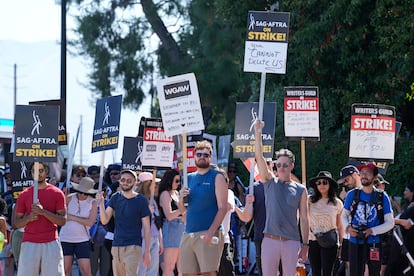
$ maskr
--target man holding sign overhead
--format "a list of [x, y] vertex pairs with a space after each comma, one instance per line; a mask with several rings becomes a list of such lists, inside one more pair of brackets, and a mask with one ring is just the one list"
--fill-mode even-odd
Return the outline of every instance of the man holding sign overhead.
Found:
[[188, 175], [188, 189], [183, 188], [180, 193], [180, 211], [184, 213], [183, 197], [188, 197], [188, 204], [186, 220], [186, 229], [181, 241], [180, 252], [181, 268], [183, 275], [215, 275], [218, 269], [223, 247], [223, 239], [222, 222], [227, 211], [228, 186], [224, 177], [220, 172], [210, 166], [212, 155], [212, 148], [209, 142], [204, 140], [196, 143], [195, 150], [195, 163], [197, 171]]
[[[295, 158], [292, 152], [287, 149], [282, 149], [276, 152], [275, 157], [278, 178], [274, 177], [269, 171], [263, 154], [262, 143], [262, 128], [265, 126], [263, 121], [256, 120], [254, 127], [255, 129], [255, 156], [261, 179], [263, 183], [265, 195], [266, 217], [262, 247], [262, 268], [264, 276], [270, 276], [277, 275], [277, 271], [280, 261], [282, 261], [283, 275], [295, 275], [296, 271], [296, 267], [299, 251], [299, 259], [306, 262], [308, 251], [308, 244], [309, 226], [308, 209], [307, 190], [305, 186], [291, 180], [291, 172], [294, 167]], [[303, 243], [301, 250], [300, 248], [300, 234], [298, 230], [298, 222], [297, 215], [299, 212], [300, 225]]]

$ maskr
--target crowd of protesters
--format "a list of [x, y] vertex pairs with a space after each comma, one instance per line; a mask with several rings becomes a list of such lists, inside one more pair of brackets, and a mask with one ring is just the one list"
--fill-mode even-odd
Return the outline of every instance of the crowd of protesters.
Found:
[[[229, 164], [227, 172], [211, 164], [212, 147], [207, 141], [197, 142], [195, 150], [196, 171], [188, 175], [188, 186], [184, 187], [179, 171], [172, 169], [166, 170], [159, 179], [151, 172], [138, 172], [122, 169], [120, 164], [111, 164], [106, 168], [100, 185], [100, 166], [74, 166], [68, 180], [52, 181], [49, 177], [49, 165], [40, 162], [29, 170], [38, 179], [38, 202], [33, 203], [33, 187], [25, 189], [14, 202], [10, 178], [10, 169], [6, 168], [3, 173], [8, 189], [0, 200], [0, 225], [1, 275], [61, 275], [72, 275], [72, 265], [76, 263], [82, 275], [235, 275], [240, 273], [235, 264], [242, 253], [236, 241], [244, 231], [245, 222], [253, 221], [256, 258], [250, 261], [255, 264], [257, 275], [296, 275], [299, 261], [308, 264], [308, 275], [399, 275], [410, 266], [409, 260], [400, 252], [403, 246], [409, 254], [413, 255], [414, 184], [407, 184], [404, 194], [406, 205], [402, 207], [384, 192], [389, 184], [372, 163], [363, 163], [357, 166], [347, 165], [340, 170], [338, 182], [330, 172], [322, 170], [310, 179], [307, 187], [292, 175], [296, 158], [288, 148], [277, 151], [274, 160], [263, 158], [261, 139], [257, 139], [255, 155], [261, 181], [254, 183], [254, 192], [250, 194], [237, 175], [237, 166]], [[402, 244], [393, 235], [394, 224], [399, 230]], [[263, 122], [257, 122], [254, 128], [259, 138]], [[327, 244], [327, 235], [334, 239], [333, 243]]]

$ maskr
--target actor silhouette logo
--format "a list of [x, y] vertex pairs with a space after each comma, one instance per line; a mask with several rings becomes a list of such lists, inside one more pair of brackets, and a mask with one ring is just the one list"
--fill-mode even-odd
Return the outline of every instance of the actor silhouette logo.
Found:
[[143, 151], [143, 146], [140, 141], [139, 143], [138, 141], [137, 146], [137, 151], [136, 156], [135, 163], [140, 164], [141, 164], [142, 156], [143, 154], [142, 149]]
[[20, 175], [21, 179], [26, 179], [27, 177], [27, 169], [26, 165], [24, 161], [20, 161], [21, 173]]
[[249, 17], [250, 22], [248, 28], [248, 30], [254, 30], [255, 26], [255, 19], [253, 15], [254, 14], [250, 14], [250, 19]]
[[40, 135], [40, 127], [42, 127], [42, 124], [40, 118], [38, 114], [36, 114], [36, 110], [33, 110], [32, 116], [33, 118], [33, 129], [32, 127], [31, 135], [34, 135], [35, 131], [37, 135]]
[[102, 125], [105, 126], [107, 124], [109, 124], [109, 117], [111, 116], [110, 112], [110, 108], [107, 102], [105, 102], [105, 108], [104, 106], [105, 110], [104, 117]]
[[255, 110], [253, 106], [251, 109], [251, 124], [249, 130], [251, 133], [252, 131], [255, 123], [258, 118], [257, 116], [257, 112]]

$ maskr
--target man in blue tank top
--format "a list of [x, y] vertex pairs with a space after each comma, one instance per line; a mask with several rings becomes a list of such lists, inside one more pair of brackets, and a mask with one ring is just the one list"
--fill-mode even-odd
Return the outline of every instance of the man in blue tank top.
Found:
[[[308, 209], [307, 188], [303, 185], [292, 181], [291, 176], [291, 171], [293, 170], [295, 158], [293, 154], [290, 150], [284, 149], [279, 150], [275, 154], [277, 173], [277, 178], [269, 171], [263, 153], [262, 135], [263, 121], [256, 120], [255, 127], [255, 156], [260, 176], [264, 186], [266, 214], [266, 220], [265, 224], [261, 255], [262, 259], [262, 270], [264, 276], [272, 276], [276, 275], [281, 260], [284, 275], [296, 275], [296, 265], [299, 258], [303, 262], [307, 261], [309, 226]], [[301, 235], [299, 232], [297, 213], [299, 215]], [[301, 236], [303, 241], [301, 249], [300, 240]]]
[[207, 141], [198, 141], [195, 147], [195, 163], [197, 171], [188, 175], [188, 189], [184, 188], [180, 191], [180, 210], [184, 211], [185, 209], [182, 198], [188, 197], [188, 205], [186, 215], [186, 229], [181, 242], [180, 249], [181, 270], [184, 276], [197, 275], [215, 275], [218, 269], [223, 247], [223, 233], [221, 225], [227, 210], [228, 186], [224, 177], [218, 170], [210, 167], [212, 149], [211, 144]]

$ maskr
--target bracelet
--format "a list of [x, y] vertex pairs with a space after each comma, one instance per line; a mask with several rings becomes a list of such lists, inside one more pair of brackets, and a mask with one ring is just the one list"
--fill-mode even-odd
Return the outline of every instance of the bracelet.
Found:
[[309, 247], [309, 243], [302, 243], [302, 247], [307, 246]]

